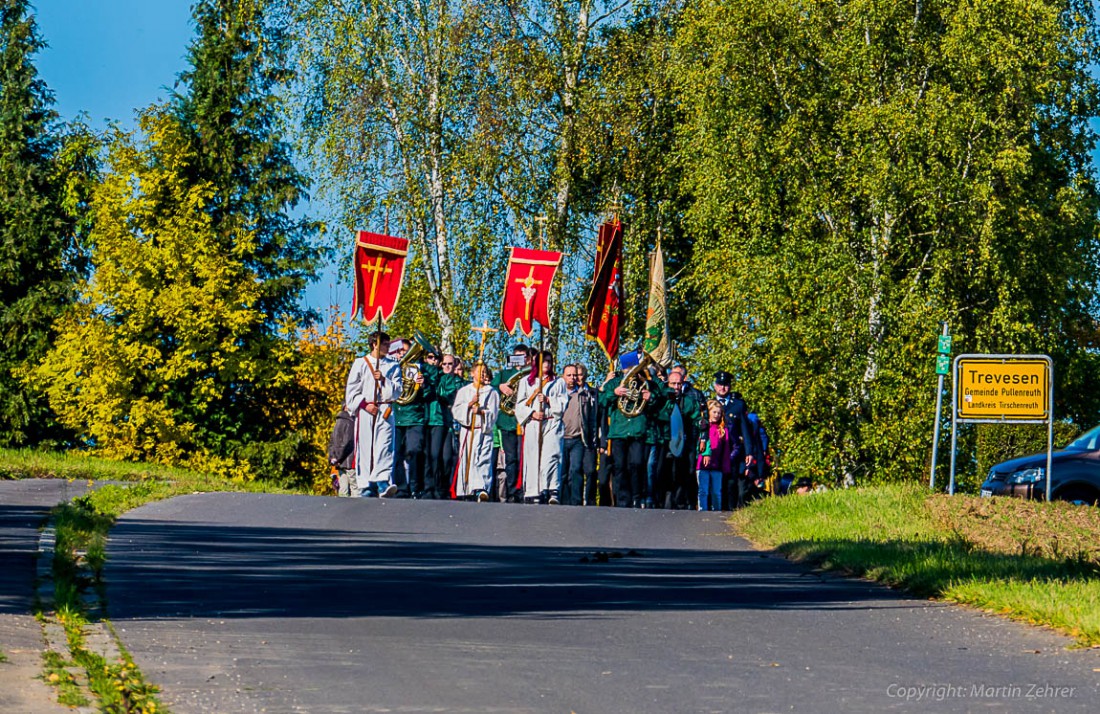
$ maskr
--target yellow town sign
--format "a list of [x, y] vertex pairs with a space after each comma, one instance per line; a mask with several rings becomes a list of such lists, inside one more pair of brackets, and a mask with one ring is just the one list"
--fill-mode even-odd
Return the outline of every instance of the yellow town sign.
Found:
[[970, 356], [960, 356], [956, 361], [956, 386], [955, 390], [957, 417], [963, 420], [1046, 420], [1050, 418], [1051, 366], [1049, 358], [998, 356]]

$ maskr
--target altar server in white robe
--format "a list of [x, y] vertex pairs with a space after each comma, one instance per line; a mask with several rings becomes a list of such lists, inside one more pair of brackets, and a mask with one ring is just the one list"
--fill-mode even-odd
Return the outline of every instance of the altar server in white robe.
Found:
[[[523, 430], [522, 467], [522, 488], [524, 499], [555, 504], [559, 503], [561, 443], [564, 431], [563, 418], [568, 402], [568, 392], [564, 379], [555, 376], [553, 356], [547, 351], [542, 351], [540, 361], [538, 353], [533, 359], [531, 374], [519, 381], [515, 411], [516, 417]], [[542, 379], [536, 378], [541, 363]]]
[[393, 481], [395, 419], [391, 403], [402, 391], [402, 375], [399, 363], [386, 357], [389, 347], [390, 338], [385, 332], [376, 332], [370, 336], [371, 354], [355, 360], [348, 375], [345, 392], [345, 408], [356, 417], [356, 476], [361, 496], [392, 496], [398, 491]]
[[453, 421], [459, 425], [459, 452], [456, 469], [452, 479], [451, 498], [476, 497], [478, 501], [488, 501], [492, 478], [491, 459], [494, 427], [499, 413], [499, 393], [489, 384], [493, 374], [486, 364], [479, 361], [474, 367], [473, 382], [462, 387], [455, 395], [452, 411]]

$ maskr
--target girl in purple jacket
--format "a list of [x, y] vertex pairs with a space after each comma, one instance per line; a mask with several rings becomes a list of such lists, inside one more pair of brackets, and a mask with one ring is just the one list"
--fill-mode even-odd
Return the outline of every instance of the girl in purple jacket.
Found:
[[707, 404], [709, 425], [700, 435], [697, 463], [698, 485], [698, 511], [721, 510], [721, 486], [724, 476], [731, 472], [731, 442], [729, 432], [725, 424], [723, 406], [716, 400], [709, 400]]

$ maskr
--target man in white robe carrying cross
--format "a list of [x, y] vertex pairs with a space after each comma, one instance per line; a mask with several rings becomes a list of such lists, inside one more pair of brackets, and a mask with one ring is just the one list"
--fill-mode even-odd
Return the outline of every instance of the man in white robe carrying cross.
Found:
[[493, 431], [499, 411], [499, 393], [489, 385], [492, 373], [482, 361], [475, 363], [472, 383], [464, 386], [457, 392], [452, 409], [453, 420], [460, 426], [459, 439], [459, 454], [452, 484], [452, 498], [476, 497], [478, 501], [488, 501], [491, 487], [492, 475], [491, 462]]
[[522, 467], [523, 494], [525, 501], [559, 504], [561, 442], [564, 431], [562, 419], [568, 403], [568, 391], [563, 379], [555, 376], [553, 356], [547, 351], [541, 351], [533, 361], [531, 375], [519, 381], [515, 411], [516, 417], [523, 430]]
[[393, 481], [395, 420], [391, 404], [402, 391], [402, 375], [399, 363], [386, 357], [389, 349], [390, 338], [385, 332], [377, 331], [370, 336], [371, 354], [355, 359], [348, 376], [345, 391], [345, 408], [356, 417], [356, 476], [361, 496], [392, 496], [398, 491]]

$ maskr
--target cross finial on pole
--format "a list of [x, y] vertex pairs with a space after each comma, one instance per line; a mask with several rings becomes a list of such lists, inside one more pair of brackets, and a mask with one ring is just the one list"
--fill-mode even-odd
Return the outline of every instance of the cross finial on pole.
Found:
[[539, 249], [543, 251], [546, 224], [548, 220], [547, 216], [545, 214], [535, 217], [535, 222], [539, 224], [538, 233], [538, 237]]
[[475, 327], [471, 330], [481, 334], [478, 362], [483, 362], [484, 349], [486, 337], [490, 333], [498, 331], [498, 329], [488, 327], [487, 321], [483, 321], [483, 327]]

